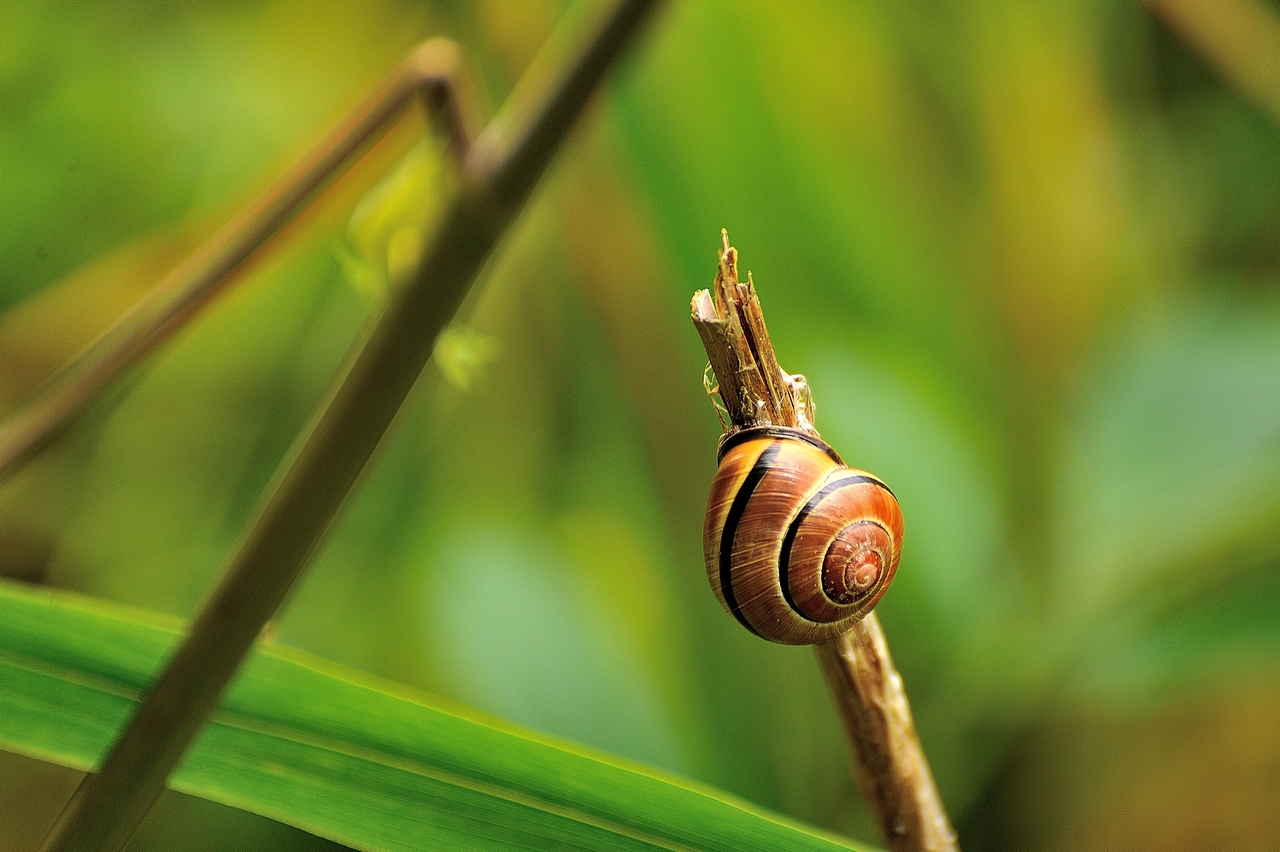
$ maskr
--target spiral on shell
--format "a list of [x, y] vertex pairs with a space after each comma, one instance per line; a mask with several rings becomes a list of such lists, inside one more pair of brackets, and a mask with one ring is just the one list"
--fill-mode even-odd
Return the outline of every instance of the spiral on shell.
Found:
[[901, 511], [893, 494], [882, 481], [868, 473], [846, 467], [833, 449], [809, 433], [786, 427], [768, 426], [744, 429], [728, 436], [720, 445], [718, 469], [711, 488], [704, 529], [704, 547], [709, 580], [723, 607], [750, 631], [769, 640], [786, 644], [814, 644], [832, 639], [866, 615], [877, 603], [894, 575], [899, 560], [903, 531]]

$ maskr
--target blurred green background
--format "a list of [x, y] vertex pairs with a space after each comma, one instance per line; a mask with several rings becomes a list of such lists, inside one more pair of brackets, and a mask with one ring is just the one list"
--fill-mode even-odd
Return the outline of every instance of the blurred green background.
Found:
[[[1280, 148], [1279, 5], [1270, 0], [992, 2], [673, 0], [573, 138], [485, 275], [321, 555], [279, 618], [279, 640], [441, 694], [521, 724], [675, 771], [862, 840], [878, 841], [849, 777], [844, 748], [811, 652], [761, 643], [719, 610], [701, 568], [701, 518], [719, 427], [700, 383], [705, 358], [687, 315], [690, 294], [709, 283], [724, 226], [756, 281], [783, 367], [809, 376], [823, 434], [852, 463], [882, 475], [900, 497], [908, 528], [899, 578], [879, 609], [940, 786], [967, 849], [1280, 850]], [[0, 411], [37, 385], [310, 143], [421, 37], [444, 33], [463, 43], [481, 101], [499, 106], [571, 4], [549, 0], [224, 0], [109, 3], [8, 0], [0, 19]], [[0, 492], [0, 573], [172, 614], [192, 612], [267, 481], [448, 188], [416, 116], [201, 318]], [[333, 845], [229, 809], [169, 795], [133, 846], [138, 850], [322, 849]], [[74, 774], [0, 753], [0, 849], [29, 849], [75, 783]]]

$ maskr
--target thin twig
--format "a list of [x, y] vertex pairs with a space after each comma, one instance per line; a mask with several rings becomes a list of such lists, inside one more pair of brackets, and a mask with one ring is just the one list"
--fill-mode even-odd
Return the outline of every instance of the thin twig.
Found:
[[431, 114], [439, 119], [456, 155], [464, 156], [471, 146], [472, 133], [464, 101], [458, 95], [459, 50], [451, 40], [435, 37], [415, 47], [393, 72], [308, 153], [151, 290], [148, 295], [0, 423], [0, 480], [14, 471], [57, 436], [122, 375], [200, 313], [202, 307], [231, 284], [238, 269], [357, 157], [371, 142], [386, 132], [415, 98], [421, 97]]
[[915, 730], [902, 679], [893, 666], [886, 639], [874, 611], [832, 641], [815, 646], [815, 651], [850, 745], [856, 781], [888, 847], [895, 852], [958, 852], [957, 840], [942, 803]]
[[466, 157], [462, 184], [411, 281], [393, 299], [332, 398], [267, 493], [215, 591], [197, 614], [189, 633], [106, 758], [101, 770], [81, 785], [42, 846], [42, 852], [115, 852], [123, 847], [161, 791], [168, 776], [216, 704], [256, 638], [299, 575], [430, 356], [436, 336], [452, 318], [491, 250], [516, 216], [593, 91], [658, 0], [622, 0], [508, 142], [492, 124]]
[[[916, 733], [901, 678], [894, 668], [884, 634], [873, 612], [834, 640], [814, 647], [850, 746], [854, 777], [888, 847], [895, 852], [958, 852], [958, 846]], [[699, 291], [691, 302], [693, 321], [703, 341], [719, 384], [718, 393], [729, 415], [732, 430], [760, 425], [780, 425], [798, 428], [817, 436], [813, 423], [813, 404], [806, 381], [781, 369], [769, 338], [752, 280], [738, 281], [737, 253], [722, 230], [722, 249], [713, 292]]]

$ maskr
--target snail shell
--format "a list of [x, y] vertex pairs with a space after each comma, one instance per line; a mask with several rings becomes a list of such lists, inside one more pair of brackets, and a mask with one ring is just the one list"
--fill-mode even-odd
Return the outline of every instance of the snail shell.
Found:
[[814, 644], [832, 639], [863, 617], [875, 606], [893, 577], [899, 560], [903, 531], [901, 510], [886, 484], [870, 474], [846, 467], [831, 446], [804, 432], [786, 427], [767, 426], [740, 430], [722, 441], [705, 519], [704, 542], [707, 571], [714, 592], [726, 610], [754, 634], [783, 644]]

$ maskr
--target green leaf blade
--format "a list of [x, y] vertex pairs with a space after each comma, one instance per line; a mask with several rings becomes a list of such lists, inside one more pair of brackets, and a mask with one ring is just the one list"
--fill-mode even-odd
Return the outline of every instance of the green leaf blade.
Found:
[[[267, 644], [256, 653], [171, 780], [173, 789], [267, 816], [360, 849], [394, 852], [425, 849], [582, 849], [833, 850], [853, 847], [691, 783], [436, 705], [405, 690], [367, 678], [293, 650]], [[0, 747], [83, 770], [96, 764], [178, 636], [175, 625], [74, 596], [0, 583]]]

